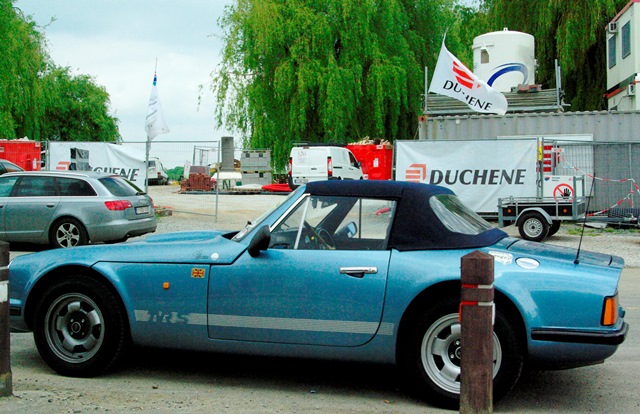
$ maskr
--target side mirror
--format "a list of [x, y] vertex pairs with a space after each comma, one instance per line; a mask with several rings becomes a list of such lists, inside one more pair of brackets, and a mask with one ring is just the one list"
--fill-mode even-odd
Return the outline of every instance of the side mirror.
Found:
[[247, 250], [251, 257], [258, 257], [261, 251], [266, 251], [269, 246], [271, 237], [270, 234], [269, 226], [265, 225], [258, 229], [256, 233], [250, 242]]
[[357, 233], [357, 226], [355, 222], [350, 222], [347, 226], [347, 237], [349, 238], [353, 238]]

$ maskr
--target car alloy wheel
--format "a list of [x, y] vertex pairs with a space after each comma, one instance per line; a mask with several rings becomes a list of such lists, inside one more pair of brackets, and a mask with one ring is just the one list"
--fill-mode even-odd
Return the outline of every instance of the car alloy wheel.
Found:
[[100, 309], [90, 297], [77, 293], [69, 293], [58, 298], [51, 304], [45, 316], [45, 336], [49, 347], [59, 358], [67, 362], [72, 363], [85, 361], [93, 357], [100, 348], [104, 340], [104, 318]]
[[[452, 393], [460, 393], [461, 329], [461, 325], [458, 320], [458, 313], [444, 316], [438, 320], [428, 329], [423, 338], [421, 350], [421, 358], [426, 373], [436, 385], [442, 389]], [[499, 340], [494, 332], [493, 351], [493, 371], [495, 376], [499, 369], [502, 361], [502, 351]]]
[[88, 238], [87, 233], [83, 225], [79, 221], [72, 218], [65, 218], [56, 222], [52, 228], [51, 237], [51, 246], [58, 248], [67, 248], [88, 244]]
[[55, 283], [45, 288], [35, 311], [34, 329], [34, 338], [39, 352], [47, 364], [58, 373], [69, 376], [88, 377], [101, 374], [119, 362], [125, 353], [130, 339], [122, 306], [105, 283], [92, 279], [90, 275], [73, 275], [64, 281]]

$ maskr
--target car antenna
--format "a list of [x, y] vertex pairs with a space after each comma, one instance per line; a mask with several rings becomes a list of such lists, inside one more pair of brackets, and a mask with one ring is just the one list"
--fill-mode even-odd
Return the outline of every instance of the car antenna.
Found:
[[579, 264], [579, 257], [581, 249], [581, 246], [584, 234], [585, 227], [586, 225], [587, 215], [589, 211], [590, 202], [591, 200], [595, 182], [596, 177], [594, 172], [592, 177], [592, 181], [586, 206], [585, 213], [582, 225], [582, 229], [581, 233], [578, 247], [575, 259], [574, 260], [574, 264]]

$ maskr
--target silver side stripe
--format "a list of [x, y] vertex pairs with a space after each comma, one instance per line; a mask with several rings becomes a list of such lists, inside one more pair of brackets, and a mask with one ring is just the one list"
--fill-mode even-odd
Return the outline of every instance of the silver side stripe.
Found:
[[335, 333], [362, 334], [375, 334], [388, 336], [394, 334], [394, 323], [387, 323], [352, 321], [326, 320], [265, 317], [209, 314], [207, 323], [207, 314], [178, 314], [174, 312], [163, 313], [144, 310], [134, 310], [136, 322], [202, 325], [207, 325], [213, 327], [224, 327], [254, 329], [267, 329]]

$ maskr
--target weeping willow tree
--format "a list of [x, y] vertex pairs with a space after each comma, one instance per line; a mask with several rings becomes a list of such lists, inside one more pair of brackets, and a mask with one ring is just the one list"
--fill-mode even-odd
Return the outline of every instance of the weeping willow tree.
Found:
[[628, 0], [599, 0], [577, 1], [539, 0], [486, 0], [483, 6], [488, 14], [488, 20], [493, 22], [493, 30], [501, 30], [503, 27], [532, 34], [536, 40], [536, 55], [539, 65], [536, 81], [550, 87], [555, 87], [554, 59], [558, 59], [562, 68], [563, 82], [567, 102], [571, 104], [570, 111], [606, 109], [606, 103], [602, 97], [606, 89], [606, 40], [605, 27], [628, 2]]
[[48, 53], [45, 35], [30, 17], [24, 15], [20, 9], [14, 6], [15, 0], [0, 0], [0, 139], [9, 139], [27, 137], [34, 140], [71, 141], [89, 140], [106, 141], [119, 141], [118, 118], [109, 114], [110, 106], [109, 96], [104, 87], [97, 85], [94, 78], [86, 75], [74, 75], [69, 68], [55, 66]]
[[39, 80], [45, 68], [46, 60], [46, 52], [44, 48], [44, 39], [40, 32], [36, 30], [35, 25], [24, 18], [19, 10], [14, 8], [12, 0], [0, 0], [0, 138], [14, 138], [28, 135], [33, 137], [33, 132], [37, 134], [44, 111], [44, 96], [41, 84]]
[[222, 64], [213, 76], [213, 90], [217, 103], [215, 116], [218, 125], [240, 131], [245, 139], [245, 145], [255, 148], [271, 148], [274, 167], [281, 168], [285, 164], [292, 144], [298, 142], [323, 143], [345, 143], [358, 140], [366, 136], [391, 140], [413, 138], [417, 125], [416, 118], [421, 112], [425, 66], [434, 66], [444, 30], [453, 20], [450, 0], [300, 0], [239, 0], [227, 8], [219, 23], [224, 32], [225, 45]]

